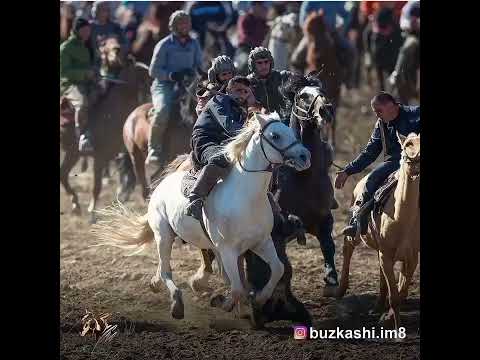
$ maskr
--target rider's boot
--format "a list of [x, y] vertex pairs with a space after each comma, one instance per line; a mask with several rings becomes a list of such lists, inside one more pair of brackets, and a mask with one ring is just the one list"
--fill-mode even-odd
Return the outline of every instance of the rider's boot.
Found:
[[191, 216], [200, 221], [202, 218], [202, 212], [203, 202], [218, 181], [226, 175], [228, 168], [223, 168], [215, 164], [209, 163], [201, 170], [195, 183], [188, 197], [189, 203], [185, 210], [185, 215]]
[[364, 236], [367, 232], [368, 226], [368, 215], [372, 209], [374, 200], [366, 197], [362, 197], [362, 199], [357, 200], [355, 204], [352, 208], [353, 214], [348, 226], [346, 226], [341, 232], [346, 236], [355, 237], [357, 233], [358, 227], [360, 227], [360, 234]]
[[166, 130], [167, 126], [167, 122], [157, 119], [161, 121], [154, 120], [151, 127], [148, 144], [148, 154], [146, 160], [146, 164], [155, 163], [159, 164], [161, 162], [163, 146], [164, 134]]

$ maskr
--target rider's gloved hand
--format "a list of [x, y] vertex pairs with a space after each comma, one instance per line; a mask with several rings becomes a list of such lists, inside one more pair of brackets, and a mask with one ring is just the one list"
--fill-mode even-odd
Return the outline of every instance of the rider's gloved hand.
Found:
[[184, 71], [180, 71], [178, 72], [173, 72], [169, 74], [169, 76], [170, 80], [175, 81], [182, 81], [184, 78]]

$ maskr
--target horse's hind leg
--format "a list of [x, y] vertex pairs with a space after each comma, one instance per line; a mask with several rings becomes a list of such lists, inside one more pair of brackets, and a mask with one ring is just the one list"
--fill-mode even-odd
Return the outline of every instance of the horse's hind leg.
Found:
[[402, 269], [399, 278], [399, 284], [398, 291], [399, 289], [400, 304], [407, 298], [408, 294], [408, 289], [410, 285], [412, 278], [418, 264], [418, 255], [414, 255], [407, 259], [403, 263]]
[[349, 282], [349, 271], [351, 259], [354, 251], [354, 244], [350, 241], [345, 236], [343, 246], [343, 261], [341, 277], [339, 286], [337, 289], [336, 298], [342, 298], [345, 294], [348, 288]]
[[94, 182], [93, 186], [92, 197], [89, 205], [88, 210], [91, 215], [90, 223], [95, 223], [96, 219], [94, 211], [95, 211], [97, 201], [102, 188], [102, 179], [103, 171], [108, 162], [104, 159], [97, 156], [94, 159]]
[[149, 193], [149, 186], [147, 182], [146, 176], [145, 161], [145, 157], [139, 148], [135, 148], [132, 153], [131, 158], [132, 162], [134, 165], [135, 173], [136, 177], [140, 184], [142, 189], [142, 194], [144, 201], [148, 201], [147, 200]]
[[160, 224], [157, 229], [154, 230], [154, 235], [157, 247], [157, 251], [159, 256], [159, 263], [156, 274], [151, 279], [150, 287], [153, 292], [159, 292], [160, 281], [162, 281], [169, 290], [171, 302], [171, 308], [170, 308], [172, 317], [176, 319], [182, 319], [184, 316], [184, 307], [181, 290], [176, 285], [173, 280], [170, 262], [172, 248], [175, 237], [175, 235], [169, 224], [165, 220], [161, 220]]
[[194, 292], [200, 292], [208, 288], [208, 281], [210, 276], [213, 272], [212, 266], [212, 262], [215, 257], [214, 253], [209, 249], [201, 249], [202, 258], [202, 262], [201, 266], [198, 270], [189, 280], [189, 284]]
[[67, 193], [71, 198], [72, 208], [72, 212], [77, 215], [81, 214], [81, 210], [77, 194], [70, 185], [68, 177], [71, 170], [78, 160], [80, 156], [78, 151], [74, 150], [70, 150], [66, 152], [60, 168], [60, 180], [65, 189]]
[[400, 325], [399, 302], [399, 296], [393, 268], [393, 261], [390, 257], [386, 256], [380, 252], [379, 255], [380, 265], [383, 275], [385, 278], [387, 287], [389, 304], [389, 312], [383, 315], [380, 321], [385, 325], [389, 326], [392, 322], [397, 331]]

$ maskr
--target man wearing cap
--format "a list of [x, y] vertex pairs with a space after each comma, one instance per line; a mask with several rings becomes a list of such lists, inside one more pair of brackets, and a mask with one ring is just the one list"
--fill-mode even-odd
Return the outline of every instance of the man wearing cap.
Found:
[[91, 135], [87, 129], [88, 121], [88, 113], [93, 101], [92, 92], [92, 86], [95, 80], [95, 73], [92, 66], [90, 58], [90, 54], [86, 44], [90, 37], [91, 29], [89, 22], [82, 18], [77, 18], [73, 25], [70, 37], [60, 45], [60, 95], [68, 99], [75, 109], [75, 121], [76, 133], [79, 138], [79, 152], [89, 152], [93, 150]]
[[287, 124], [290, 117], [290, 112], [284, 98], [280, 92], [280, 88], [294, 73], [285, 70], [280, 72], [273, 69], [274, 65], [274, 61], [270, 51], [264, 47], [255, 47], [250, 53], [248, 59], [248, 65], [250, 73], [247, 78], [251, 81], [253, 92], [256, 98], [266, 110], [268, 113], [276, 111]]
[[172, 33], [159, 41], [155, 47], [149, 70], [149, 74], [154, 80], [151, 89], [152, 97], [154, 108], [154, 113], [148, 147], [147, 163], [160, 161], [161, 157], [163, 138], [170, 116], [173, 99], [175, 82], [180, 82], [186, 77], [193, 77], [196, 71], [200, 71], [202, 54], [200, 46], [197, 40], [190, 37], [191, 25], [190, 17], [184, 10], [177, 10], [170, 16], [169, 23], [169, 28]]
[[368, 222], [368, 216], [373, 204], [373, 196], [375, 192], [388, 176], [399, 168], [402, 150], [397, 137], [397, 133], [406, 136], [410, 133], [420, 133], [420, 106], [406, 106], [397, 102], [390, 93], [381, 92], [371, 100], [371, 106], [378, 119], [369, 141], [360, 154], [341, 171], [337, 173], [334, 186], [338, 189], [343, 187], [349, 176], [361, 172], [376, 160], [383, 150], [385, 160], [374, 168], [367, 179], [363, 193], [352, 208], [353, 214], [349, 225], [343, 229], [343, 235], [355, 237], [358, 226], [362, 235], [366, 234]]
[[246, 77], [236, 76], [227, 83], [226, 94], [219, 93], [209, 100], [204, 110], [198, 118], [194, 126], [191, 139], [192, 157], [195, 169], [201, 170], [189, 196], [189, 203], [184, 213], [201, 221], [203, 202], [219, 179], [226, 175], [229, 170], [229, 162], [223, 154], [219, 153], [222, 144], [234, 137], [243, 126], [247, 118], [247, 107], [255, 102], [250, 86], [250, 82]]
[[229, 80], [235, 76], [236, 70], [233, 62], [231, 58], [225, 55], [221, 55], [212, 60], [211, 66], [208, 70], [208, 83], [204, 86], [200, 85], [196, 93], [198, 102], [196, 108], [197, 117], [202, 112], [207, 102], [215, 95], [220, 92], [225, 93], [225, 89]]

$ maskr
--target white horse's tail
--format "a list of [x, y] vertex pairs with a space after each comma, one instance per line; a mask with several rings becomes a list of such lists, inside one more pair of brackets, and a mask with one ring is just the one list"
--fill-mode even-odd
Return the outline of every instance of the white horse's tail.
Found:
[[100, 242], [92, 246], [103, 246], [107, 245], [134, 251], [127, 256], [138, 254], [143, 251], [154, 239], [154, 234], [147, 220], [147, 214], [143, 215], [138, 214], [119, 203], [117, 203], [105, 209], [97, 211], [103, 219], [93, 226], [91, 231]]

